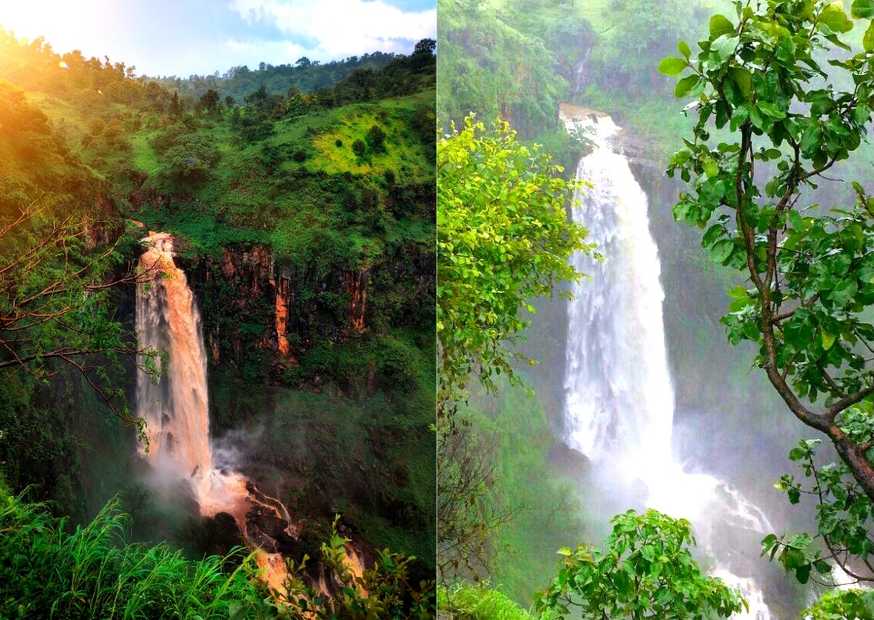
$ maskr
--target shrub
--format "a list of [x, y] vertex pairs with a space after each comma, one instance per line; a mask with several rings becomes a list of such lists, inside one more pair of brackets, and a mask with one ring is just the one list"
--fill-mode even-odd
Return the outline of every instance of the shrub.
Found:
[[368, 131], [366, 137], [367, 144], [373, 152], [385, 152], [385, 146], [384, 142], [386, 137], [385, 133], [379, 125], [373, 125]]
[[41, 504], [29, 504], [2, 491], [0, 499], [0, 583], [4, 583], [0, 606], [0, 617], [81, 618], [145, 617], [152, 618], [228, 618], [243, 609], [260, 610], [262, 618], [269, 609], [261, 586], [250, 580], [256, 569], [251, 558], [244, 561], [240, 568], [229, 574], [222, 572], [223, 558], [212, 556], [200, 561], [191, 561], [165, 544], [150, 546], [127, 543], [124, 534], [126, 519], [113, 500], [89, 524], [71, 529], [65, 519], [52, 518]]
[[358, 139], [353, 142], [352, 147], [353, 152], [359, 157], [363, 157], [366, 151], [366, 146], [364, 142]]

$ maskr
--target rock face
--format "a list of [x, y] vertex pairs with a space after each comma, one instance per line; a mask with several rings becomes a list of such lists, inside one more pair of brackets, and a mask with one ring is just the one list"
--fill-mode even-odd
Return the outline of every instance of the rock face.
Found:
[[120, 217], [116, 204], [108, 195], [101, 193], [96, 196], [93, 207], [83, 219], [85, 247], [89, 250], [106, 246], [114, 242], [122, 233], [124, 229], [124, 221]]
[[297, 362], [296, 358], [292, 355], [287, 335], [287, 331], [289, 308], [289, 300], [291, 293], [290, 280], [285, 277], [280, 277], [278, 281], [274, 280], [275, 286], [275, 320], [276, 348], [279, 355], [290, 360], [294, 363]]
[[[255, 245], [246, 248], [225, 247], [219, 257], [205, 257], [186, 265], [202, 309], [207, 347], [211, 363], [237, 362], [256, 351], [271, 352], [275, 364], [286, 367], [298, 365], [298, 357], [314, 346], [328, 342], [338, 343], [367, 331], [372, 320], [371, 291], [375, 278], [377, 286], [403, 282], [397, 278], [405, 278], [408, 286], [427, 295], [428, 282], [415, 280], [416, 273], [399, 273], [396, 265], [385, 264], [376, 268], [366, 267], [346, 269], [279, 264], [268, 246]], [[408, 260], [408, 269], [414, 272], [422, 268], [421, 261], [412, 256], [402, 258]], [[409, 316], [411, 307], [404, 309]], [[393, 313], [400, 309], [389, 308]]]

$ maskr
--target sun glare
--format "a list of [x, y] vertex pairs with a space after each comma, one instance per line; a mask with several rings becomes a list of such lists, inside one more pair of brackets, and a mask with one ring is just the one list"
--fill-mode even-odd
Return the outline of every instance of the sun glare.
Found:
[[107, 0], [85, 0], [74, 2], [63, 2], [40, 0], [32, 0], [25, 2], [0, 2], [0, 28], [13, 32], [17, 37], [32, 40], [38, 37], [42, 37], [51, 44], [55, 51], [62, 53], [78, 49], [88, 56], [101, 56], [107, 42], [118, 29], [112, 26], [118, 22], [118, 4]]

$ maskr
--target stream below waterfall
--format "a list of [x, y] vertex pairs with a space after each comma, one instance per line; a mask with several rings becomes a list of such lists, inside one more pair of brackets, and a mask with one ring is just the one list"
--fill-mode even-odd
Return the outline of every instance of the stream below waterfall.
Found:
[[574, 286], [574, 299], [568, 303], [568, 329], [564, 386], [563, 442], [586, 457], [610, 479], [609, 486], [623, 489], [636, 503], [691, 521], [709, 572], [742, 591], [749, 604], [749, 612], [734, 617], [755, 620], [769, 620], [773, 617], [756, 577], [755, 563], [760, 563], [758, 540], [774, 530], [766, 515], [729, 484], [710, 475], [693, 470], [677, 459], [672, 448], [675, 402], [668, 360], [663, 315], [664, 295], [658, 249], [649, 229], [648, 198], [635, 178], [627, 158], [613, 142], [620, 129], [607, 114], [589, 113], [561, 116], [571, 134], [584, 133], [592, 142], [592, 151], [578, 162], [577, 179], [592, 184], [577, 191], [572, 219], [589, 229], [589, 241], [594, 242], [605, 260], [598, 262], [581, 253], [572, 258], [575, 269], [590, 276]]

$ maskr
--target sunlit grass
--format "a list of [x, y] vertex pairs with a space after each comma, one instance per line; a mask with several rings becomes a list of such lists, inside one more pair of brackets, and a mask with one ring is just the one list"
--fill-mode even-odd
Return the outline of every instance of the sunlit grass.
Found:
[[156, 154], [151, 146], [150, 142], [158, 132], [155, 131], [142, 131], [131, 136], [131, 143], [133, 151], [133, 165], [139, 170], [148, 174], [154, 174], [158, 171], [160, 164]]

